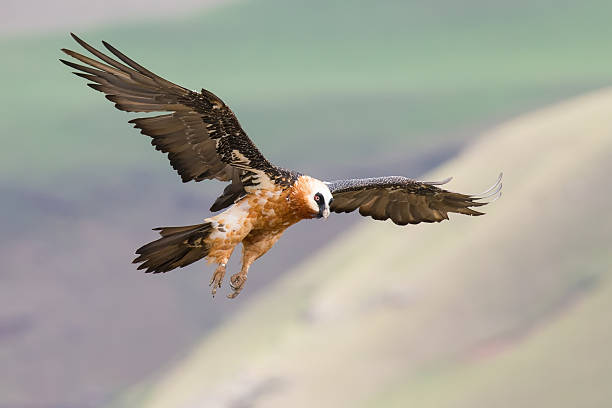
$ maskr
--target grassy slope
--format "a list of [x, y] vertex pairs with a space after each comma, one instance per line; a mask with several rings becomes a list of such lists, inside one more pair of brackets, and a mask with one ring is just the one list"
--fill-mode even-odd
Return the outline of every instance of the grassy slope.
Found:
[[492, 181], [494, 169], [506, 169], [504, 197], [489, 208], [489, 214], [482, 218], [455, 217], [448, 223], [401, 228], [385, 223], [366, 222], [270, 288], [241, 313], [209, 337], [180, 364], [160, 376], [154, 386], [144, 386], [117, 405], [153, 407], [228, 406], [248, 403], [258, 407], [307, 406], [436, 406], [599, 406], [610, 398], [609, 385], [612, 375], [609, 347], [612, 336], [608, 315], [612, 285], [608, 275], [612, 262], [608, 249], [612, 220], [609, 210], [610, 180], [612, 145], [612, 91], [607, 89], [518, 119], [494, 130], [459, 157], [430, 176], [435, 179], [452, 173], [457, 178], [449, 187], [465, 192]]
[[[86, 33], [89, 40], [107, 39], [155, 71], [194, 89], [202, 85], [219, 93], [235, 109], [245, 127], [272, 159], [288, 166], [316, 168], [312, 161], [347, 163], [367, 153], [381, 154], [402, 143], [413, 150], [463, 138], [455, 130], [517, 112], [564, 96], [609, 83], [612, 66], [612, 55], [601, 51], [612, 32], [607, 16], [612, 12], [612, 4], [603, 0], [589, 2], [588, 7], [572, 2], [541, 1], [536, 4], [526, 0], [511, 3], [474, 0], [458, 3], [446, 0], [430, 2], [378, 1], [361, 2], [358, 8], [348, 0], [296, 2], [263, 0], [235, 3], [211, 13], [176, 22], [145, 23]], [[18, 179], [35, 184], [78, 167], [84, 175], [101, 177], [112, 164], [114, 173], [133, 167], [167, 171], [164, 158], [146, 148], [140, 137], [132, 137], [123, 119], [129, 116], [112, 111], [104, 100], [69, 74], [57, 61], [60, 47], [76, 47], [67, 35], [50, 35], [43, 38], [6, 38], [0, 41], [4, 63], [0, 66], [1, 110], [12, 114], [3, 116], [2, 180]], [[21, 170], [25, 161], [30, 171]]]
[[[452, 142], [453, 147], [464, 142], [468, 133], [459, 130], [610, 81], [612, 55], [603, 51], [612, 30], [608, 20], [612, 5], [602, 0], [582, 6], [574, 2], [498, 2], [441, 0], [427, 3], [395, 1], [354, 3], [348, 1], [288, 2], [260, 0], [247, 1], [186, 20], [134, 24], [81, 33], [94, 43], [106, 38], [157, 72], [190, 87], [205, 86], [219, 93], [236, 111], [245, 127], [272, 161], [323, 176], [336, 176], [323, 168], [330, 164], [364, 174], [387, 173], [391, 162], [411, 162], [426, 149]], [[200, 204], [221, 187], [216, 184], [182, 186], [170, 171], [166, 160], [125, 124], [130, 115], [120, 113], [57, 62], [60, 48], [73, 44], [66, 33], [41, 37], [0, 39], [3, 62], [0, 66], [0, 142], [0, 184], [2, 267], [13, 277], [2, 285], [7, 301], [0, 318], [6, 333], [6, 316], [25, 317], [21, 335], [3, 337], [6, 387], [1, 396], [14, 395], [19, 403], [51, 402], [70, 393], [91, 402], [112, 392], [175, 355], [193, 335], [241, 306], [204, 299], [207, 278], [198, 267], [144, 284], [129, 265], [131, 249], [152, 237], [148, 229], [155, 225], [188, 223], [202, 216]], [[296, 235], [300, 224], [259, 267], [268, 279], [286, 266], [274, 268], [306, 234]], [[141, 309], [166, 311], [142, 321]], [[416, 174], [396, 165], [393, 172]], [[64, 367], [65, 375], [56, 377], [56, 366]], [[258, 277], [253, 276], [250, 289], [254, 293]], [[309, 229], [320, 243], [320, 231]], [[159, 327], [170, 336], [158, 337]], [[64, 406], [74, 399], [59, 399]]]
[[608, 316], [604, 312], [612, 307], [612, 282], [608, 279], [593, 294], [570, 310], [561, 318], [548, 324], [528, 338], [524, 343], [492, 358], [464, 362], [437, 375], [425, 375], [416, 381], [406, 381], [386, 390], [369, 401], [369, 406], [405, 407], [408, 401], [422, 407], [514, 407], [518, 405], [550, 407], [606, 407], [612, 398], [612, 390], [608, 387], [612, 376], [612, 359], [609, 348], [612, 337]]

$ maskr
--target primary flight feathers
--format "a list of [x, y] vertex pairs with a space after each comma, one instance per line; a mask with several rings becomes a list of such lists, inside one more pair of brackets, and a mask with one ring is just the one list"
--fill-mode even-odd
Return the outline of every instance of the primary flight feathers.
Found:
[[[168, 154], [171, 165], [179, 174], [184, 182], [211, 179], [250, 184], [278, 175], [276, 169], [266, 160], [241, 127], [231, 109], [212, 93], [203, 89], [201, 93], [194, 92], [161, 78], [132, 60], [107, 43], [102, 42], [108, 50], [124, 63], [119, 62], [102, 53], [73, 34], [73, 38], [84, 48], [104, 62], [100, 62], [71, 50], [61, 49], [65, 53], [89, 66], [80, 65], [69, 61], [61, 60], [64, 64], [80, 71], [74, 74], [90, 80], [89, 87], [106, 94], [106, 98], [115, 103], [115, 108], [130, 112], [173, 112], [159, 116], [133, 119], [129, 121], [144, 134], [150, 136], [156, 149]], [[239, 196], [237, 187], [231, 192], [235, 197]]]
[[100, 60], [66, 49], [61, 50], [82, 63], [60, 60], [75, 70], [75, 74], [88, 80], [91, 88], [101, 92], [121, 110], [131, 112], [166, 112], [158, 116], [137, 118], [129, 122], [150, 138], [155, 148], [167, 154], [171, 164], [185, 182], [213, 179], [230, 182], [211, 207], [211, 212], [229, 208], [225, 212], [206, 219], [204, 223], [185, 227], [166, 227], [161, 229], [161, 238], [139, 249], [136, 261], [148, 272], [163, 272], [190, 264], [204, 257], [219, 265], [211, 281], [213, 296], [223, 280], [225, 265], [236, 245], [243, 243], [243, 266], [241, 272], [231, 276], [232, 298], [242, 291], [250, 264], [270, 249], [286, 228], [302, 219], [327, 217], [331, 211], [338, 213], [359, 210], [359, 214], [379, 220], [389, 219], [400, 225], [443, 221], [451, 212], [475, 216], [483, 213], [474, 209], [501, 195], [501, 173], [495, 185], [481, 195], [468, 195], [446, 191], [437, 186], [449, 182], [424, 182], [398, 176], [322, 182], [311, 177], [272, 165], [261, 153], [243, 130], [232, 110], [218, 97], [205, 89], [195, 92], [161, 78], [132, 60], [106, 42], [104, 46], [115, 58], [109, 57], [71, 33], [76, 42]]

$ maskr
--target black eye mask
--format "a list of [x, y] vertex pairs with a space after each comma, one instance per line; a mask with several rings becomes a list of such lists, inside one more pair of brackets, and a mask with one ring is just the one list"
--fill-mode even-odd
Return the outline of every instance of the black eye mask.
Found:
[[318, 205], [319, 209], [319, 211], [317, 215], [317, 218], [322, 218], [323, 216], [323, 212], [325, 208], [325, 203], [323, 195], [320, 193], [316, 193], [314, 197], [315, 201]]

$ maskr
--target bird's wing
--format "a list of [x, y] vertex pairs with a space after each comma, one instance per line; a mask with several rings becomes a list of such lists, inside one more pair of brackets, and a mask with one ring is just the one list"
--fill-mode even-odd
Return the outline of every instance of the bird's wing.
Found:
[[501, 173], [496, 183], [486, 191], [477, 195], [469, 195], [451, 192], [436, 186], [447, 183], [450, 179], [439, 182], [424, 182], [398, 176], [374, 178], [339, 180], [326, 183], [333, 195], [333, 199], [330, 210], [338, 213], [351, 212], [359, 208], [359, 213], [364, 216], [370, 216], [377, 220], [386, 220], [390, 218], [397, 225], [416, 224], [423, 222], [438, 222], [448, 219], [448, 212], [458, 213], [475, 216], [484, 214], [471, 207], [479, 207], [487, 204], [486, 199], [495, 199], [501, 195], [502, 176]]
[[[171, 165], [179, 174], [184, 182], [217, 179], [223, 181], [233, 181], [230, 191], [225, 192], [217, 201], [234, 197], [273, 181], [279, 170], [267, 161], [243, 130], [231, 109], [217, 96], [206, 90], [195, 92], [161, 78], [132, 60], [107, 43], [102, 43], [118, 60], [114, 59], [94, 48], [73, 34], [73, 38], [84, 48], [100, 60], [96, 60], [67, 49], [61, 50], [86, 65], [82, 65], [69, 61], [59, 60], [78, 71], [73, 73], [90, 81], [89, 87], [106, 94], [106, 98], [115, 103], [115, 108], [130, 112], [170, 112], [158, 116], [138, 118], [129, 121], [145, 135], [150, 136], [156, 149], [168, 154]], [[221, 202], [214, 205], [226, 206], [231, 204]]]

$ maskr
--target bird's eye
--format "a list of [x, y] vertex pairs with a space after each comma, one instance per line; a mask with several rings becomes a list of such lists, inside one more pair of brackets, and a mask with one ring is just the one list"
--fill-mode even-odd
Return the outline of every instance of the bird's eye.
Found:
[[320, 197], [318, 194], [314, 196], [314, 200], [318, 202], [320, 201]]

